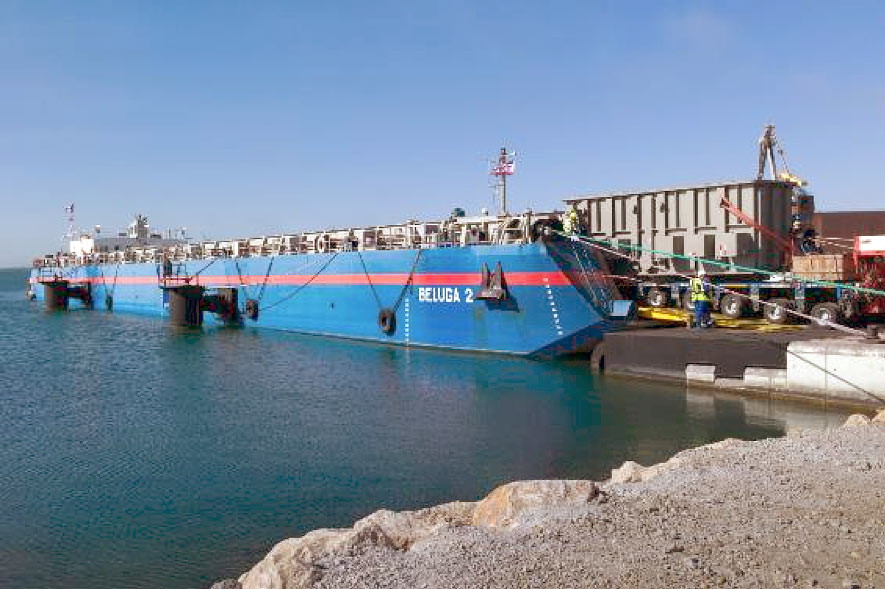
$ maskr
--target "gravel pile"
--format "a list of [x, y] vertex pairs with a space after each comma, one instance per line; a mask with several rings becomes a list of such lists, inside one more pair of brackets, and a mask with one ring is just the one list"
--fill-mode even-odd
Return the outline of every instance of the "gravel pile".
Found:
[[474, 587], [885, 587], [885, 411], [873, 422], [854, 415], [844, 427], [825, 431], [795, 432], [783, 438], [749, 442], [731, 440], [683, 452], [667, 462], [647, 469], [631, 463], [615, 471], [592, 500], [583, 504], [544, 506], [527, 511], [508, 528], [490, 528], [471, 525], [445, 527], [404, 549], [368, 545], [358, 550], [324, 556], [315, 563], [320, 574], [310, 581], [315, 588], [390, 587], [429, 588]]

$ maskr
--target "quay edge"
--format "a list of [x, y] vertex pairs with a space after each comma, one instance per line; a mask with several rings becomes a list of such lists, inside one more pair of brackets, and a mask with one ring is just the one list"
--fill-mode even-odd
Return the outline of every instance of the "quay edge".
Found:
[[606, 374], [685, 383], [688, 387], [702, 387], [773, 398], [792, 399], [866, 409], [885, 408], [885, 338], [870, 339], [842, 335], [826, 329], [806, 328], [784, 332], [762, 333], [723, 329], [693, 330], [682, 328], [646, 328], [607, 333], [591, 358], [597, 368], [603, 362]]

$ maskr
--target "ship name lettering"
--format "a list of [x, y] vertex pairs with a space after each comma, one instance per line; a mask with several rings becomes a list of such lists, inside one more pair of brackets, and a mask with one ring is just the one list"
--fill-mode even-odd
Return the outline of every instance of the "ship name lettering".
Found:
[[432, 303], [461, 303], [463, 298], [467, 302], [472, 302], [473, 298], [473, 291], [466, 287], [462, 296], [459, 288], [453, 287], [418, 287], [418, 301]]

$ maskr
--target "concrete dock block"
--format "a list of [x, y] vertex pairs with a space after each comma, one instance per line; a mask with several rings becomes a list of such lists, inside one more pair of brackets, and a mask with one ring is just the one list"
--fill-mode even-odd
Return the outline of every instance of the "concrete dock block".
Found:
[[747, 386], [743, 378], [739, 378], [721, 377], [715, 379], [714, 385], [718, 388], [735, 390], [739, 390]]
[[687, 382], [693, 382], [713, 384], [716, 379], [716, 365], [696, 364], [687, 364], [685, 370], [685, 374]]
[[787, 377], [790, 390], [821, 394], [829, 398], [863, 401], [885, 400], [885, 344], [854, 338], [797, 341], [789, 344], [787, 358]]
[[783, 369], [750, 367], [747, 367], [744, 372], [743, 381], [744, 386], [767, 390], [784, 390], [787, 386], [787, 370]]

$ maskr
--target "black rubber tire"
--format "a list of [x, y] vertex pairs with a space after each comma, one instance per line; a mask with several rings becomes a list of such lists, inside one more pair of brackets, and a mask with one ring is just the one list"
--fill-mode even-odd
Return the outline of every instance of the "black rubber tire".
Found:
[[782, 298], [770, 299], [764, 306], [763, 313], [767, 322], [774, 325], [781, 325], [790, 323], [792, 315], [783, 309], [793, 309], [793, 303], [788, 299]]
[[245, 303], [245, 314], [249, 319], [253, 321], [257, 321], [259, 317], [260, 312], [259, 301], [254, 299], [247, 299]]
[[682, 296], [682, 305], [683, 309], [689, 312], [694, 312], [694, 303], [692, 300], [690, 291], [686, 291]]
[[595, 372], [604, 372], [605, 368], [605, 349], [604, 342], [600, 342], [596, 344], [591, 353], [590, 361], [591, 365], [591, 370]]
[[[829, 327], [828, 323], [833, 323], [838, 324], [842, 319], [841, 309], [838, 304], [831, 302], [826, 302], [822, 303], [818, 303], [811, 309], [810, 314], [814, 319], [817, 325]], [[820, 321], [825, 319], [827, 323]]]
[[745, 302], [744, 298], [736, 294], [726, 293], [721, 297], [719, 305], [719, 311], [726, 317], [730, 319], [738, 319], [744, 314]]
[[378, 321], [379, 326], [382, 332], [389, 335], [395, 331], [396, 325], [396, 316], [394, 310], [389, 308], [384, 308], [379, 312]]
[[854, 322], [858, 319], [859, 311], [859, 305], [856, 299], [845, 299], [840, 306], [840, 316], [849, 322]]
[[646, 294], [646, 301], [649, 306], [655, 308], [663, 308], [668, 306], [669, 300], [669, 293], [665, 290], [653, 286]]

